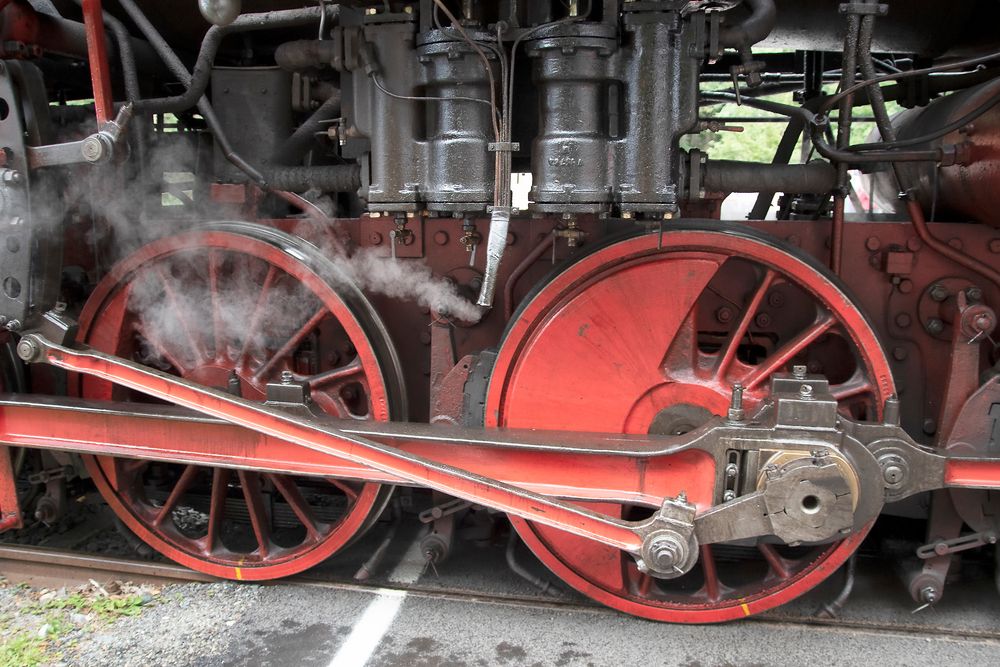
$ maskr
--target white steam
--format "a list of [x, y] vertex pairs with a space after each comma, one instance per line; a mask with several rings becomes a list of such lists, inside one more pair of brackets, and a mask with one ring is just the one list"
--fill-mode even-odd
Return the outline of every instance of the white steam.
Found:
[[462, 296], [454, 284], [434, 274], [422, 260], [398, 260], [390, 257], [388, 251], [376, 248], [362, 248], [349, 257], [343, 255], [330, 257], [361, 290], [415, 303], [440, 313], [467, 322], [477, 322], [482, 316], [481, 310], [474, 304]]

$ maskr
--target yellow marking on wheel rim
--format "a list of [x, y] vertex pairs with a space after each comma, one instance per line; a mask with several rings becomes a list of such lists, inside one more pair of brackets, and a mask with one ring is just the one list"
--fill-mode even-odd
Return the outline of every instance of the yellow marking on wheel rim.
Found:
[[741, 603], [741, 607], [745, 615], [746, 616], [750, 616], [751, 614], [750, 610], [747, 604], [745, 603]]
[[241, 581], [243, 580], [242, 569], [238, 567], [234, 568], [236, 577], [236, 579]]

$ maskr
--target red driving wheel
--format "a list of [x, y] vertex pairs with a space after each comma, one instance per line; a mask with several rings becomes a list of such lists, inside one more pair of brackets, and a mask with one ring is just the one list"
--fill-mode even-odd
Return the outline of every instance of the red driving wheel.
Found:
[[[745, 403], [751, 411], [766, 396], [770, 376], [800, 364], [827, 375], [843, 412], [857, 418], [875, 418], [894, 389], [889, 365], [873, 329], [834, 277], [811, 260], [748, 229], [715, 225], [711, 227], [689, 227], [617, 241], [593, 251], [556, 276], [523, 305], [510, 326], [495, 363], [486, 401], [486, 426], [619, 433], [681, 434], [726, 411], [734, 382], [746, 386]], [[832, 574], [859, 546], [868, 529], [834, 544], [795, 548], [764, 542], [703, 546], [695, 570], [675, 580], [658, 580], [638, 571], [632, 558], [623, 552], [512, 516], [512, 524], [532, 551], [560, 578], [585, 595], [627, 613], [661, 621], [703, 623], [735, 619], [773, 608], [806, 592]], [[594, 503], [592, 509], [618, 518], [637, 519], [649, 516], [654, 508]], [[714, 488], [689, 488], [696, 480], [679, 478], [674, 493], [685, 491], [703, 510], [714, 495]]]
[[[246, 223], [227, 223], [151, 243], [115, 266], [95, 290], [81, 314], [79, 340], [99, 350], [143, 363], [202, 384], [227, 389], [251, 400], [265, 400], [266, 384], [288, 377], [308, 382], [313, 401], [326, 412], [341, 418], [386, 420], [406, 413], [399, 368], [385, 331], [368, 302], [315, 248], [294, 237]], [[124, 523], [147, 544], [178, 563], [215, 576], [246, 580], [270, 579], [296, 574], [326, 559], [370, 526], [384, 507], [392, 489], [375, 484], [199, 466], [169, 465], [110, 457], [85, 457], [86, 465], [102, 495]], [[79, 394], [93, 400], [152, 401], [144, 396], [91, 377], [77, 378]]]

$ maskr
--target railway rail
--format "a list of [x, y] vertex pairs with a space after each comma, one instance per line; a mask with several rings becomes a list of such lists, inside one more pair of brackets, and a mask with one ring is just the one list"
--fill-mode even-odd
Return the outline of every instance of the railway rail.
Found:
[[[91, 580], [102, 582], [112, 579], [155, 584], [197, 582], [207, 583], [225, 581], [175, 564], [96, 555], [64, 549], [8, 545], [0, 545], [0, 573], [12, 581], [45, 581], [50, 588], [60, 583], [85, 583]], [[436, 580], [433, 585], [411, 584], [377, 580], [362, 582], [327, 571], [311, 571], [284, 580], [276, 585], [307, 586], [323, 588], [334, 594], [338, 591], [369, 594], [404, 593], [408, 596], [464, 603], [484, 603], [527, 608], [607, 614], [613, 612], [577, 596], [525, 595], [458, 587], [448, 582], [447, 575]], [[936, 636], [1000, 641], [1000, 629], [986, 630], [932, 622], [915, 623], [906, 618], [896, 618], [889, 621], [874, 621], [851, 618], [824, 617], [818, 613], [811, 615], [780, 610], [751, 618], [752, 622], [772, 625], [786, 629], [793, 627], [824, 627], [901, 635], [911, 635], [915, 638]]]

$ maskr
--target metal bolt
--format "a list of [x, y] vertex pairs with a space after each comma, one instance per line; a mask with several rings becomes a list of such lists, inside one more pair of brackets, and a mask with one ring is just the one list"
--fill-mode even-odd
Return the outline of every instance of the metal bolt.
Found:
[[812, 386], [807, 384], [800, 385], [799, 394], [800, 398], [807, 399], [812, 398], [813, 394], [813, 390]]
[[936, 603], [938, 599], [938, 594], [935, 588], [931, 586], [927, 586], [920, 591], [920, 595], [921, 601], [925, 604], [932, 605]]
[[936, 302], [943, 302], [950, 296], [949, 291], [944, 285], [938, 284], [932, 286], [929, 292], [930, 298]]
[[740, 383], [735, 383], [732, 387], [731, 403], [728, 412], [728, 417], [730, 421], [736, 422], [743, 421], [745, 414], [743, 407], [743, 400], [744, 386]]
[[932, 435], [936, 433], [937, 428], [936, 421], [932, 418], [929, 417], [924, 419], [923, 424], [923, 429], [924, 433], [928, 435]]
[[900, 403], [899, 399], [895, 394], [886, 399], [883, 412], [883, 423], [890, 425], [900, 425]]
[[733, 311], [728, 307], [724, 306], [719, 308], [716, 312], [716, 318], [719, 323], [725, 324], [731, 321], [733, 316]]
[[905, 313], [901, 313], [896, 316], [895, 321], [897, 326], [901, 328], [909, 328], [912, 324], [912, 318], [909, 314]]
[[796, 379], [801, 380], [806, 379], [808, 370], [807, 366], [803, 365], [794, 365], [793, 368], [793, 375]]
[[84, 140], [81, 145], [81, 153], [83, 158], [87, 161], [93, 163], [99, 162], [105, 156], [105, 147], [99, 136], [93, 135]]
[[15, 332], [20, 330], [22, 326], [21, 322], [16, 319], [12, 319], [6, 323], [5, 327], [8, 331]]
[[983, 297], [983, 293], [981, 288], [977, 287], [971, 287], [966, 290], [966, 295], [969, 300], [975, 302], [981, 301]]
[[992, 316], [986, 313], [982, 313], [974, 319], [973, 326], [976, 331], [983, 332], [991, 330], [994, 326], [994, 321]]
[[653, 565], [660, 572], [667, 572], [676, 567], [684, 560], [684, 546], [679, 543], [675, 537], [667, 535], [654, 538], [649, 550], [649, 555]]
[[881, 247], [881, 242], [879, 238], [875, 236], [870, 236], [866, 241], [866, 247], [868, 250], [873, 252], [879, 250]]
[[890, 464], [883, 471], [883, 477], [885, 482], [891, 485], [895, 485], [901, 482], [905, 474], [902, 468], [896, 464]]
[[731, 490], [726, 490], [723, 495], [723, 502], [730, 502], [736, 499], [736, 495], [735, 491]]
[[733, 479], [737, 476], [738, 472], [738, 467], [735, 463], [731, 463], [726, 466], [725, 472], [728, 479]]
[[289, 370], [283, 370], [281, 374], [281, 384], [288, 385], [292, 383], [294, 378], [293, 373]]
[[943, 321], [937, 318], [933, 318], [928, 320], [925, 326], [928, 333], [933, 335], [937, 335], [942, 333], [944, 329], [944, 325]]
[[906, 349], [898, 346], [893, 349], [893, 358], [897, 361], [901, 362], [907, 359], [908, 353]]
[[30, 362], [34, 360], [40, 351], [36, 342], [30, 338], [22, 338], [19, 342], [16, 349], [18, 355], [24, 362]]

